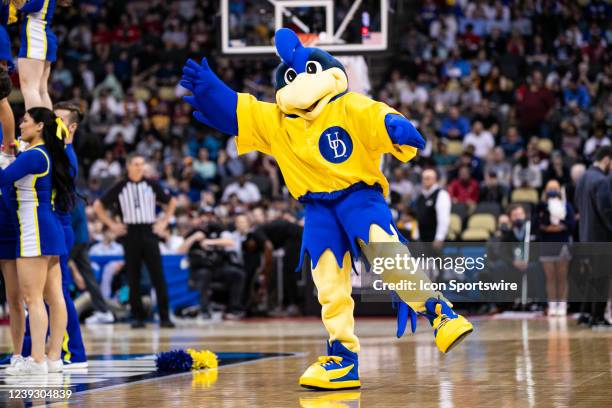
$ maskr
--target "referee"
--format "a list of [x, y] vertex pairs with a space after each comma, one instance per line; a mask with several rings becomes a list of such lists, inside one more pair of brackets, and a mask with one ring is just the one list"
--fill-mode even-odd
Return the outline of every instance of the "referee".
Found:
[[[169, 318], [167, 288], [163, 273], [161, 256], [159, 248], [159, 240], [156, 234], [161, 234], [167, 227], [169, 221], [175, 212], [176, 202], [158, 183], [144, 178], [145, 159], [141, 155], [133, 154], [128, 157], [127, 164], [127, 179], [121, 181], [112, 187], [107, 193], [94, 203], [94, 210], [100, 220], [118, 236], [124, 236], [123, 242], [130, 295], [130, 301], [132, 317], [132, 328], [140, 328], [145, 327], [145, 318], [140, 291], [141, 271], [143, 260], [147, 268], [156, 293], [161, 327], [170, 328], [174, 326]], [[156, 214], [156, 204], [165, 205], [165, 211], [162, 217], [158, 218]], [[119, 213], [121, 217], [121, 222], [115, 220], [109, 216], [107, 209]]]

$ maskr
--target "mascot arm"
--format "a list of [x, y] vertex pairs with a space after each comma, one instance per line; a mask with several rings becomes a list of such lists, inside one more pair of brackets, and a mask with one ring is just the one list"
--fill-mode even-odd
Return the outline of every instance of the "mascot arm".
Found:
[[183, 98], [195, 109], [194, 117], [199, 121], [224, 133], [237, 136], [236, 141], [239, 155], [253, 151], [258, 151], [271, 155], [271, 150], [269, 136], [280, 130], [280, 111], [276, 104], [261, 102], [251, 95], [235, 92], [219, 79], [210, 68], [205, 57], [200, 65], [189, 59], [183, 69], [183, 76], [180, 84], [194, 94]]
[[238, 126], [238, 131], [236, 139], [237, 148], [239, 155], [253, 151], [259, 151], [266, 154], [272, 155], [270, 139], [272, 135], [277, 134], [282, 130], [281, 125], [281, 114], [280, 110], [276, 104], [258, 101], [254, 96], [241, 92], [238, 96], [237, 110]]
[[236, 135], [238, 131], [238, 123], [236, 113], [238, 94], [228, 87], [224, 82], [220, 80], [207, 64], [206, 58], [199, 64], [190, 59], [183, 68], [183, 75], [180, 85], [192, 92], [193, 95], [185, 96], [184, 100], [190, 104], [195, 110], [194, 117], [199, 121], [226, 134]]
[[400, 160], [406, 162], [415, 157], [418, 149], [425, 147], [425, 142], [420, 134], [407, 119], [394, 109], [383, 103], [375, 101], [363, 95], [351, 93], [351, 98], [347, 104], [347, 112], [354, 129], [371, 129], [367, 134], [367, 139], [363, 141], [372, 151], [381, 154], [390, 153]]

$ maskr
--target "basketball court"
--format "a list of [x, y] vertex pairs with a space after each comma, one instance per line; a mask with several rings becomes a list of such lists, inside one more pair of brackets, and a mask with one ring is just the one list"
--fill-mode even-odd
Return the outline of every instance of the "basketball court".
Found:
[[[540, 314], [523, 314], [469, 317], [475, 330], [463, 343], [448, 354], [442, 354], [435, 345], [431, 327], [421, 318], [416, 333], [396, 339], [395, 320], [389, 317], [356, 317], [356, 330], [361, 342], [359, 374], [362, 382], [361, 389], [332, 392], [309, 391], [298, 386], [298, 378], [319, 355], [324, 355], [327, 333], [319, 317], [285, 318], [252, 318], [237, 322], [215, 321], [205, 325], [178, 321], [176, 329], [159, 329], [156, 323], [135, 331], [126, 323], [82, 327], [89, 363], [88, 368], [38, 378], [9, 377], [0, 369], [0, 406], [13, 407], [35, 406], [182, 407], [439, 407], [610, 407], [612, 394], [612, 334], [577, 325], [570, 317], [546, 318]], [[343, 58], [352, 90], [367, 92], [370, 88], [368, 74], [376, 70], [376, 62], [365, 64], [370, 55], [388, 52], [390, 0], [359, 0], [343, 2], [331, 0], [262, 0], [242, 1], [220, 0], [221, 53], [228, 58], [246, 58], [266, 56], [276, 61], [273, 39], [275, 30], [282, 27], [294, 28], [305, 46], [319, 47]], [[211, 350], [218, 355], [219, 368], [175, 374], [158, 373], [155, 364], [155, 353], [190, 348]], [[11, 343], [8, 326], [0, 326], [0, 355], [8, 355]], [[33, 391], [64, 391], [65, 398], [36, 397]]]
[[[318, 318], [250, 320], [246, 322], [221, 322], [203, 326], [183, 326], [170, 330], [132, 330], [126, 325], [112, 325], [83, 329], [90, 360], [88, 370], [76, 370], [42, 380], [0, 378], [2, 406], [25, 406], [44, 402], [36, 399], [10, 399], [9, 390], [46, 389], [72, 390], [72, 396], [51, 406], [83, 406], [144, 407], [198, 406], [207, 407], [362, 407], [374, 406], [397, 407], [413, 406], [426, 407], [553, 407], [557, 406], [607, 407], [610, 399], [612, 342], [609, 334], [578, 328], [572, 320], [537, 318], [504, 318], [474, 317], [475, 333], [448, 355], [441, 354], [434, 344], [431, 331], [426, 322], [420, 321], [417, 333], [398, 340], [394, 337], [395, 322], [390, 318], [357, 318], [357, 331], [362, 343], [360, 371], [363, 385], [360, 390], [331, 392], [307, 391], [298, 386], [297, 380], [305, 368], [324, 351], [325, 331]], [[170, 375], [156, 374], [153, 353], [179, 348], [191, 348], [213, 350], [219, 357], [219, 369]], [[0, 337], [5, 353], [9, 338], [8, 329], [2, 326]]]

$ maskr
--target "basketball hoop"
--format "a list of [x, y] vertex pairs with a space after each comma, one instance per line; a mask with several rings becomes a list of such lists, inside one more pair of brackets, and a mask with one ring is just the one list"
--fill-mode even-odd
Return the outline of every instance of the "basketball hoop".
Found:
[[307, 47], [316, 45], [318, 42], [319, 38], [318, 34], [308, 33], [299, 33], [297, 34], [302, 44]]

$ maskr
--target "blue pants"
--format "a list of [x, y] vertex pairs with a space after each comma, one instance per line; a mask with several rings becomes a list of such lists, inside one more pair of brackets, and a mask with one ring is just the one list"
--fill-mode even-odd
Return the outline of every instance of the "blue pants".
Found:
[[[72, 280], [70, 270], [68, 265], [69, 255], [67, 254], [60, 257], [60, 262], [62, 277], [62, 286], [67, 312], [67, 326], [62, 347], [62, 360], [67, 363], [81, 363], [87, 361], [85, 349], [82, 338], [79, 321], [79, 317], [69, 292], [69, 287]], [[31, 354], [31, 342], [29, 326], [29, 318], [26, 318], [26, 331], [23, 345], [22, 354], [25, 358]], [[68, 252], [72, 247], [74, 242], [74, 234], [71, 226], [63, 224]]]

